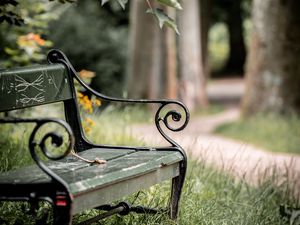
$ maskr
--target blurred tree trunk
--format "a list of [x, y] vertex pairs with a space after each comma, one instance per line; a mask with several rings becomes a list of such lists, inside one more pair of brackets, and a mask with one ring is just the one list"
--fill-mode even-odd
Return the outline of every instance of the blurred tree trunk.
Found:
[[211, 21], [212, 13], [213, 0], [201, 0], [199, 4], [200, 10], [200, 15], [201, 37], [202, 62], [204, 70], [205, 77], [207, 78], [209, 77], [210, 69], [208, 65], [208, 35]]
[[204, 71], [202, 58], [201, 37], [201, 29], [199, 5], [199, 0], [182, 0], [181, 3], [184, 10], [180, 12], [179, 19], [178, 23], [181, 34], [179, 37], [179, 52], [180, 74], [181, 82], [182, 86], [180, 88], [181, 96], [183, 100], [192, 111], [197, 105], [205, 107], [208, 104], [207, 99], [205, 87], [205, 75]]
[[243, 100], [243, 111], [245, 116], [262, 111], [267, 111], [284, 113], [285, 112], [296, 111], [300, 113], [300, 65], [299, 61], [300, 55], [300, 18], [299, 14], [300, 4], [300, 0], [254, 0], [253, 5], [253, 30], [251, 40], [250, 52], [248, 57], [246, 79], [247, 77], [247, 84], [246, 93]]
[[[166, 67], [166, 98], [171, 99], [177, 99], [178, 95], [178, 91], [177, 66], [177, 50], [176, 37], [176, 33], [171, 29], [166, 29], [164, 33], [165, 35], [165, 43], [166, 51], [165, 49]], [[166, 9], [168, 15], [173, 18], [176, 18], [176, 12], [174, 8], [166, 7], [164, 8]]]
[[163, 84], [161, 75], [163, 70], [162, 49], [162, 41], [163, 33], [159, 28], [156, 18], [149, 14], [145, 13], [147, 6], [145, 1], [138, 0], [130, 1], [130, 26], [129, 49], [129, 62], [127, 86], [128, 86], [128, 96], [134, 98], [156, 98], [161, 97], [161, 93]]
[[246, 57], [246, 51], [243, 32], [243, 21], [241, 13], [242, 13], [241, 8], [241, 0], [231, 0], [228, 6], [228, 10], [226, 22], [228, 28], [229, 36], [229, 56], [224, 69], [224, 72], [228, 73], [232, 73], [243, 74], [244, 70], [244, 66]]

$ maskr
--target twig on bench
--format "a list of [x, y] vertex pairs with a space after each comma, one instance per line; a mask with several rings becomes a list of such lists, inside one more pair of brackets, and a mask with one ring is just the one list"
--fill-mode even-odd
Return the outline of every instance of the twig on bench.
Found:
[[105, 164], [106, 162], [106, 160], [100, 159], [96, 157], [94, 160], [90, 160], [82, 157], [75, 152], [74, 150], [71, 150], [71, 154], [75, 157], [85, 162], [93, 164], [95, 163], [100, 164]]

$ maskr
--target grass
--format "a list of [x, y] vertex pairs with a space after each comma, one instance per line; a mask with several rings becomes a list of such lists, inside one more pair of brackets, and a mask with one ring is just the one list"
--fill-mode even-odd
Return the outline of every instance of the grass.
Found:
[[[291, 198], [288, 191], [289, 180], [284, 181], [279, 187], [275, 185], [275, 175], [261, 183], [255, 187], [251, 186], [242, 180], [237, 180], [223, 172], [210, 167], [203, 162], [189, 161], [188, 171], [185, 186], [183, 192], [178, 222], [183, 225], [198, 224], [216, 225], [223, 224], [276, 225], [280, 225], [289, 224], [289, 221], [281, 216], [279, 212], [279, 206], [282, 204], [294, 207], [299, 206], [295, 199]], [[0, 170], [4, 171], [32, 163], [30, 157], [26, 148], [27, 142], [28, 127], [10, 127], [2, 126], [0, 129], [1, 135], [0, 156]], [[140, 144], [126, 133], [126, 121], [137, 121], [130, 117], [126, 111], [125, 116], [115, 113], [109, 112], [102, 114], [102, 118], [92, 118], [100, 123], [96, 128], [102, 130], [94, 139], [99, 142], [106, 141], [114, 141], [110, 144]], [[137, 193], [124, 200], [134, 204], [142, 204], [146, 206], [155, 207], [166, 206], [169, 198], [170, 182], [166, 182], [161, 185], [156, 185], [148, 190], [144, 190]], [[140, 215], [132, 213], [123, 217], [113, 216], [102, 221], [101, 224], [118, 225], [123, 225], [145, 224], [149, 225], [160, 224], [176, 224], [167, 218], [167, 214], [147, 215]], [[1, 203], [0, 208], [0, 224], [31, 224], [31, 216], [23, 212], [29, 208], [28, 204]], [[82, 214], [76, 215], [74, 219], [75, 223], [86, 219], [90, 216], [97, 214], [94, 210], [90, 210]], [[44, 203], [40, 203], [44, 206], [38, 211], [38, 218], [42, 218], [44, 210], [50, 207]], [[117, 133], [112, 132], [116, 127], [121, 128]], [[140, 117], [144, 119], [144, 114], [142, 111]], [[137, 119], [139, 115], [133, 115]], [[112, 122], [106, 123], [108, 119]]]
[[[289, 198], [285, 193], [285, 184], [279, 188], [275, 186], [272, 178], [262, 183], [257, 187], [253, 187], [242, 181], [238, 181], [222, 172], [216, 170], [208, 166], [203, 162], [190, 161], [187, 177], [183, 193], [180, 207], [179, 224], [185, 225], [198, 224], [203, 224], [208, 225], [219, 224], [234, 225], [238, 224], [251, 225], [280, 225], [289, 224], [288, 220], [280, 215], [278, 207], [282, 204], [297, 206], [296, 202]], [[152, 207], [160, 207], [168, 202], [170, 183], [167, 182], [162, 185], [156, 185], [149, 190], [140, 192], [138, 195], [133, 195], [129, 198], [129, 202], [137, 204], [141, 204]], [[114, 216], [103, 221], [102, 224], [117, 225], [122, 225], [145, 224], [150, 225], [161, 224], [170, 225], [175, 224], [174, 221], [169, 220], [166, 214], [148, 215], [138, 215], [133, 213], [123, 217]], [[95, 214], [95, 212], [89, 211], [90, 215]], [[80, 215], [77, 215], [76, 220], [80, 219]]]
[[198, 108], [193, 112], [191, 113], [193, 117], [194, 116], [206, 116], [213, 115], [223, 112], [225, 109], [225, 107], [221, 105], [217, 104], [209, 104], [209, 106], [205, 108]]
[[[120, 109], [113, 107], [108, 107], [103, 112], [94, 114], [84, 115], [83, 118], [89, 118], [95, 122], [91, 127], [91, 132], [86, 133], [87, 137], [93, 141], [94, 143], [112, 145], [119, 145], [140, 146], [145, 144], [133, 138], [130, 134], [130, 128], [127, 124], [142, 123], [151, 123], [151, 118], [150, 111], [144, 108], [131, 107], [127, 107]], [[153, 126], [155, 126], [153, 121]]]
[[274, 114], [262, 114], [255, 116], [248, 119], [243, 119], [236, 122], [221, 125], [217, 128], [215, 132], [219, 134], [223, 135], [227, 137], [236, 139], [253, 144], [271, 151], [278, 152], [293, 153], [300, 154], [300, 120], [299, 116], [294, 115], [286, 116], [282, 116]]

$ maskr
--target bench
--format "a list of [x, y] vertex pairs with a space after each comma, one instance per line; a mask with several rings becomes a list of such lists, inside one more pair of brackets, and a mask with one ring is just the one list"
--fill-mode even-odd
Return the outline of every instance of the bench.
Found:
[[[53, 209], [53, 224], [71, 224], [73, 215], [88, 209], [99, 209], [102, 213], [80, 224], [88, 224], [114, 214], [125, 215], [132, 211], [138, 213], [156, 213], [160, 210], [141, 206], [132, 206], [125, 202], [121, 202], [117, 204], [112, 203], [128, 195], [166, 180], [172, 179], [169, 205], [164, 207], [170, 218], [175, 220], [178, 214], [179, 202], [187, 168], [187, 159], [184, 150], [173, 140], [168, 135], [164, 130], [179, 131], [186, 127], [189, 120], [189, 113], [185, 105], [177, 101], [169, 100], [137, 100], [112, 98], [99, 93], [87, 85], [77, 74], [67, 57], [60, 50], [51, 50], [48, 54], [48, 64], [28, 67], [0, 70], [0, 112], [4, 112], [58, 102], [62, 102], [64, 107], [65, 120], [54, 118], [20, 118], [0, 117], [0, 124], [14, 124], [18, 123], [35, 124], [29, 138], [29, 151], [36, 164], [0, 174], [0, 201], [27, 201], [33, 205], [42, 200], [48, 201]], [[155, 125], [158, 131], [170, 145], [166, 147], [136, 147], [97, 145], [90, 142], [83, 133], [74, 84], [75, 80], [89, 93], [104, 101], [120, 102], [126, 104], [153, 104], [158, 106], [155, 116]], [[61, 134], [54, 132], [49, 132], [43, 135], [37, 135], [40, 129], [51, 123], [57, 124], [62, 127], [66, 134]], [[64, 148], [64, 152], [54, 151], [57, 147]], [[85, 159], [93, 161], [88, 164]], [[173, 106], [180, 108], [175, 110]]]

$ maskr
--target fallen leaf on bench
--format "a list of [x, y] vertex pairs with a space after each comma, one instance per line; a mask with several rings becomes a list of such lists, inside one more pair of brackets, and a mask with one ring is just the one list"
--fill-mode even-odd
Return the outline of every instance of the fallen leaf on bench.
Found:
[[101, 159], [97, 158], [96, 157], [93, 163], [104, 164], [106, 164], [106, 160]]

